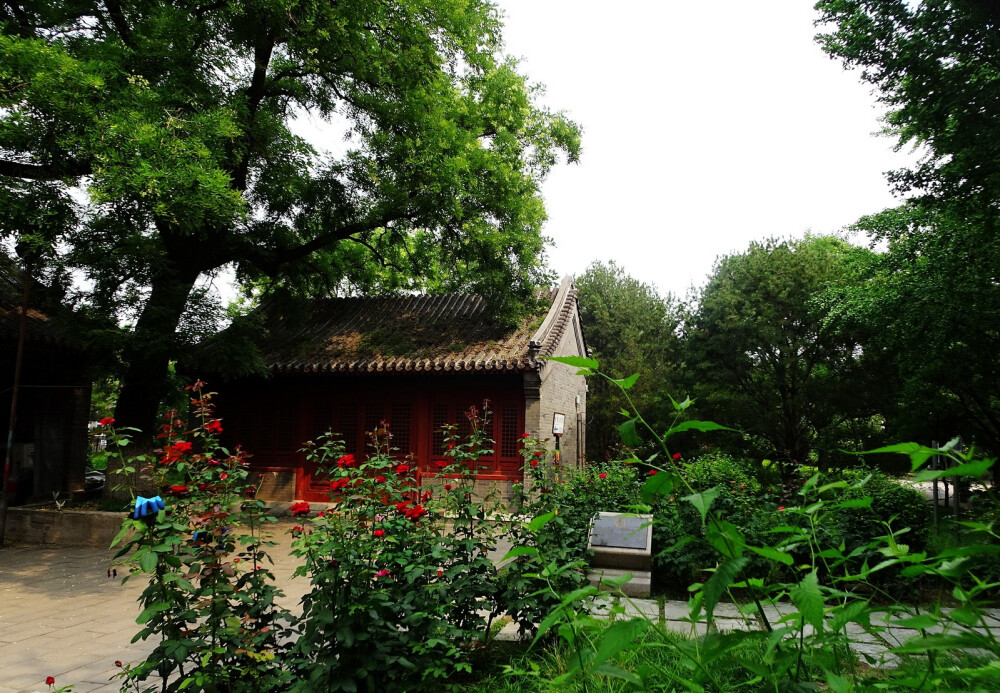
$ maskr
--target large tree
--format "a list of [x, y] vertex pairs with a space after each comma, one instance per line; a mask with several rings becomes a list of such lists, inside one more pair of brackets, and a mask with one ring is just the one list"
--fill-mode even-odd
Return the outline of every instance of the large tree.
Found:
[[888, 108], [887, 131], [902, 145], [920, 145], [923, 158], [916, 166], [889, 174], [897, 189], [913, 195], [906, 205], [861, 219], [856, 226], [887, 250], [871, 259], [860, 286], [835, 292], [837, 318], [871, 334], [870, 350], [880, 352], [896, 371], [895, 404], [889, 420], [899, 435], [946, 438], [959, 432], [1000, 450], [1000, 366], [996, 358], [1000, 328], [997, 288], [1000, 278], [1000, 4], [987, 0], [925, 0], [916, 3], [893, 0], [824, 0], [816, 4], [827, 31], [819, 37], [825, 50], [851, 68], [858, 68]]
[[922, 193], [930, 198], [952, 202], [960, 198], [993, 205], [1000, 201], [1000, 6], [992, 0], [923, 0], [914, 3], [901, 0], [822, 0], [815, 5], [822, 15], [818, 23], [828, 30], [818, 37], [825, 50], [850, 68], [860, 68], [861, 79], [873, 85], [880, 100], [888, 106], [887, 132], [898, 139], [899, 146], [920, 145], [923, 155], [918, 165], [889, 174], [899, 191]]
[[[666, 430], [672, 410], [668, 395], [676, 396], [677, 374], [682, 356], [679, 333], [683, 306], [671, 295], [661, 296], [655, 287], [630, 277], [615, 263], [594, 262], [576, 279], [582, 322], [588, 347], [601, 365], [602, 371], [616, 378], [624, 378], [637, 373], [640, 377], [629, 393], [636, 408], [659, 430]], [[621, 439], [617, 429], [623, 420], [619, 412], [624, 408], [631, 409], [619, 389], [602, 379], [591, 379], [589, 383], [588, 402], [587, 456], [592, 460], [602, 460], [614, 455]]]
[[893, 369], [886, 411], [888, 433], [892, 438], [943, 442], [957, 435], [985, 445], [994, 452], [1000, 449], [1000, 256], [1000, 245], [978, 216], [936, 204], [932, 210], [916, 203], [863, 218], [855, 226], [886, 248], [883, 252], [869, 254], [857, 267], [857, 282], [831, 287], [824, 299], [831, 320], [839, 329], [863, 336], [867, 356]]
[[[572, 161], [578, 154], [579, 134], [575, 124], [536, 105], [533, 89], [502, 54], [498, 13], [487, 0], [321, 0], [179, 0], [33, 0], [0, 4], [0, 204], [7, 210], [2, 227], [39, 280], [58, 285], [111, 351], [118, 350], [124, 366], [116, 416], [122, 424], [149, 428], [163, 389], [167, 361], [205, 324], [199, 282], [229, 267], [245, 285], [336, 290], [396, 288], [432, 266], [438, 286], [479, 290], [508, 319], [532, 294], [532, 285], [544, 278], [540, 183], [562, 149]], [[343, 131], [342, 152], [318, 152], [295, 130], [295, 121], [311, 120]]]
[[741, 428], [757, 444], [748, 450], [784, 461], [808, 461], [815, 450], [823, 463], [834, 461], [845, 438], [855, 438], [875, 413], [859, 385], [862, 351], [855, 336], [833, 328], [817, 298], [830, 282], [850, 281], [850, 255], [868, 250], [853, 248], [837, 238], [808, 236], [804, 240], [754, 242], [746, 252], [720, 258], [687, 325], [687, 362], [699, 400], [699, 413], [704, 411], [715, 420]]

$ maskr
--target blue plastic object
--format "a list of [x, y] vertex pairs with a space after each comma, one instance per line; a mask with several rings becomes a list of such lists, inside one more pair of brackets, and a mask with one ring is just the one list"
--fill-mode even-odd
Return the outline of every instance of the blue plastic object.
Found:
[[135, 502], [135, 509], [133, 515], [133, 519], [141, 519], [155, 514], [160, 510], [165, 509], [165, 503], [159, 495], [149, 498], [138, 496]]

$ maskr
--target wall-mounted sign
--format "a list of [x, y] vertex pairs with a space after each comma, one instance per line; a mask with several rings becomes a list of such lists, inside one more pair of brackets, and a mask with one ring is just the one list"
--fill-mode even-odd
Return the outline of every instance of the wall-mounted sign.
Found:
[[553, 435], [560, 436], [565, 432], [565, 414], [556, 412], [553, 416], [553, 420], [552, 431]]

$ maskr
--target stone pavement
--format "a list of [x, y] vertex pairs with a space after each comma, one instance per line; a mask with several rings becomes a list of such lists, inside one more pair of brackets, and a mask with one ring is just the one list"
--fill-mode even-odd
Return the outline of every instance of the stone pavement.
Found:
[[[0, 693], [26, 693], [46, 690], [45, 677], [54, 676], [57, 686], [72, 685], [81, 693], [119, 691], [115, 659], [131, 664], [144, 658], [154, 645], [150, 642], [129, 642], [138, 630], [136, 600], [144, 587], [141, 577], [121, 585], [121, 578], [128, 570], [121, 568], [117, 579], [106, 577], [114, 552], [100, 549], [10, 544], [0, 550]], [[296, 563], [288, 554], [290, 537], [284, 532], [295, 523], [285, 519], [278, 524], [275, 537], [279, 544], [271, 550], [276, 578], [285, 595], [281, 604], [294, 610], [308, 587], [306, 579], [291, 579]], [[644, 615], [672, 630], [686, 634], [704, 632], [704, 624], [686, 623], [687, 608], [684, 602], [634, 599], [624, 603], [627, 616]], [[874, 635], [858, 630], [854, 647], [857, 652], [874, 657], [877, 663], [892, 665], [895, 661], [886, 651], [916, 633], [908, 629], [891, 628]], [[741, 629], [757, 627], [753, 619], [748, 620], [731, 604], [720, 604], [716, 610], [718, 629]], [[768, 606], [772, 622], [788, 605]], [[1000, 633], [1000, 610], [990, 610], [989, 617]], [[509, 624], [500, 637], [514, 637], [514, 624]], [[494, 558], [502, 557], [508, 548], [500, 546]], [[611, 599], [604, 599], [597, 612], [607, 608]]]
[[[57, 687], [72, 684], [79, 693], [119, 691], [121, 681], [111, 678], [119, 671], [114, 662], [132, 663], [144, 659], [154, 647], [153, 641], [130, 643], [139, 627], [134, 621], [139, 612], [137, 601], [145, 582], [140, 576], [122, 585], [122, 577], [128, 574], [128, 569], [120, 565], [117, 578], [107, 577], [115, 551], [88, 548], [8, 543], [0, 552], [0, 693], [23, 693], [48, 690], [44, 683], [47, 676], [55, 677]], [[291, 539], [285, 532], [294, 522], [282, 520], [274, 535], [279, 545], [271, 549], [277, 581], [284, 591], [283, 606], [294, 609], [308, 588], [306, 579], [290, 579], [297, 563], [288, 554]]]

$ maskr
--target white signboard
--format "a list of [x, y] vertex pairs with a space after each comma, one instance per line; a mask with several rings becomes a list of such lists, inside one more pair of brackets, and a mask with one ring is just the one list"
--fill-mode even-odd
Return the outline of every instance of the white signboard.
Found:
[[563, 434], [565, 429], [565, 414], [556, 412], [553, 416], [553, 422], [552, 431], [553, 435], [559, 436]]

